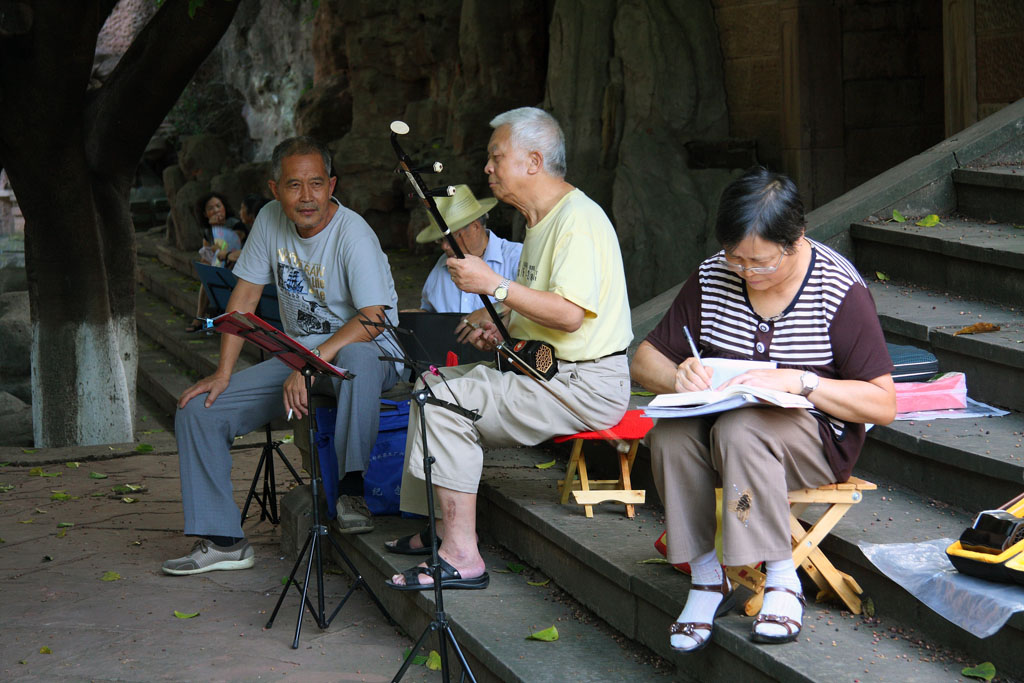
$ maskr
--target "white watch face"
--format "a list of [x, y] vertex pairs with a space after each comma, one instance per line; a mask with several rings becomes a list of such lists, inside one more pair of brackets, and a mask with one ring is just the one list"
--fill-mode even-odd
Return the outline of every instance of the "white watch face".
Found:
[[494, 292], [493, 296], [497, 301], [502, 302], [507, 298], [508, 294], [508, 288], [505, 286], [499, 286]]

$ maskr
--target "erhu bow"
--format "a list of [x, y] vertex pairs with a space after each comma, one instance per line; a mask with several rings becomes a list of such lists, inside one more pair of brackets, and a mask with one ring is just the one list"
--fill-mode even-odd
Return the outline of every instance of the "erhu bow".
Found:
[[[551, 345], [537, 340], [521, 341], [513, 340], [486, 294], [478, 294], [503, 340], [495, 346], [500, 356], [518, 372], [534, 379], [591, 431], [601, 434], [621, 452], [628, 451], [628, 445], [623, 441], [601, 429], [592, 426], [590, 422], [581, 416], [546, 384], [558, 369]], [[456, 257], [461, 259], [465, 257], [453, 234], [438, 209], [434, 197], [441, 196], [455, 196], [455, 187], [448, 186], [433, 190], [428, 189], [420, 174], [424, 172], [440, 173], [444, 166], [439, 162], [416, 167], [398, 142], [398, 136], [408, 134], [411, 128], [405, 122], [396, 120], [390, 124], [390, 140], [399, 161], [399, 169], [410, 181], [416, 193], [437, 224]], [[523, 351], [535, 359], [542, 357], [550, 364], [551, 371], [544, 374], [516, 353]]]

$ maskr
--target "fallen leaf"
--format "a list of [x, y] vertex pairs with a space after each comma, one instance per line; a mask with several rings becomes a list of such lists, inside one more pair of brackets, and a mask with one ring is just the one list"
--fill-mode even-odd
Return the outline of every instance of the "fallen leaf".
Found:
[[131, 504], [137, 502], [137, 498], [128, 497], [124, 497], [120, 499], [125, 503], [127, 504]]
[[929, 214], [914, 224], [921, 227], [932, 227], [936, 225], [941, 225], [941, 221], [940, 221], [938, 216], [934, 214]]
[[534, 633], [526, 637], [526, 639], [531, 639], [549, 642], [557, 641], [560, 638], [556, 627], [552, 626], [548, 628]]
[[37, 449], [22, 449], [22, 452], [27, 454], [31, 454], [36, 452]]
[[76, 469], [80, 467], [80, 462], [74, 461], [68, 461], [70, 462], [65, 462], [65, 467], [69, 468]]
[[425, 668], [436, 671], [441, 670], [441, 661], [439, 653], [435, 650], [431, 650], [425, 661]]
[[53, 561], [53, 557], [49, 555], [44, 555], [42, 559], [43, 562], [49, 562]]
[[108, 478], [108, 475], [93, 471], [89, 476], [91, 479], [95, 479], [99, 480]]
[[524, 565], [516, 563], [511, 563], [507, 563], [507, 568], [510, 572], [518, 574], [525, 570], [526, 567]]
[[55, 492], [51, 494], [50, 500], [63, 501], [71, 500], [72, 496], [66, 493], [62, 492]]
[[66, 537], [66, 535], [67, 529], [60, 529], [57, 534], [57, 538], [62, 538]]
[[11, 484], [4, 483], [0, 483], [0, 491], [6, 492], [11, 490], [15, 488], [15, 486]]
[[22, 524], [29, 524], [33, 523], [34, 520], [30, 518], [31, 519], [24, 520], [20, 520], [19, 523]]
[[868, 597], [863, 603], [863, 608], [864, 614], [870, 617], [874, 617], [875, 609], [872, 598]]
[[666, 558], [650, 558], [643, 560], [639, 561], [638, 564], [670, 564]]
[[953, 333], [953, 336], [964, 334], [974, 334], [998, 331], [1002, 328], [1000, 326], [985, 322], [979, 322], [961, 329]]
[[1012, 227], [1016, 229], [1024, 229], [1024, 225], [1017, 224], [1013, 224]]
[[0, 462], [0, 468], [9, 466], [10, 464], [10, 462]]
[[145, 486], [141, 485], [125, 484], [120, 484], [111, 488], [111, 491], [117, 494], [123, 494], [145, 491]]
[[191, 613], [185, 613], [174, 609], [174, 617], [181, 619], [190, 619], [195, 617], [199, 615], [199, 612]]
[[546, 579], [542, 581], [534, 582], [528, 581], [527, 584], [531, 586], [540, 587], [546, 586], [550, 581], [550, 579]]
[[549, 462], [536, 464], [535, 467], [538, 469], [547, 469], [553, 466], [557, 462], [554, 459]]
[[887, 281], [890, 279], [887, 275], [880, 271], [876, 271], [876, 276], [879, 281]]
[[58, 528], [69, 528], [74, 526], [74, 523], [70, 522], [59, 522], [57, 525]]
[[139, 453], [146, 453], [151, 452], [155, 449], [153, 446], [147, 443], [141, 443], [136, 447], [135, 451]]
[[29, 476], [50, 477], [56, 477], [61, 476], [61, 472], [48, 473], [43, 471], [42, 467], [36, 467], [29, 470]]
[[36, 509], [35, 507], [35, 512], [39, 514], [48, 514], [48, 512], [47, 511], [37, 507]]
[[286, 444], [291, 443], [293, 443], [294, 439], [294, 435], [288, 435], [281, 440], [281, 442]]
[[5, 543], [6, 541], [1, 536], [0, 539], [0, 543]]
[[52, 654], [52, 650], [48, 647], [44, 646], [40, 648], [39, 653], [42, 654]]
[[118, 580], [122, 578], [119, 573], [112, 571], [106, 571], [100, 578], [101, 581], [110, 582]]
[[892, 217], [894, 221], [901, 223], [906, 222], [906, 218], [897, 210], [894, 209], [892, 213]]
[[962, 675], [987, 681], [991, 681], [997, 672], [994, 666], [991, 662], [984, 662], [974, 667], [966, 667], [961, 670]]

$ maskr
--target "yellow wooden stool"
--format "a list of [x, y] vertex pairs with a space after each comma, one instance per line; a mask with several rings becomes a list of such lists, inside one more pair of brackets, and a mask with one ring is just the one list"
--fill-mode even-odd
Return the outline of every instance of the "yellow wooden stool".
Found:
[[[827, 485], [816, 488], [790, 491], [788, 495], [791, 507], [790, 518], [794, 564], [803, 569], [818, 587], [817, 602], [834, 596], [840, 598], [854, 614], [862, 614], [861, 595], [863, 591], [857, 582], [849, 575], [836, 569], [818, 546], [831, 530], [849, 510], [851, 506], [861, 502], [864, 491], [875, 490], [876, 484], [851, 476], [847, 482]], [[760, 612], [766, 575], [758, 569], [748, 566], [726, 568], [731, 582], [748, 587], [755, 594], [744, 605], [744, 613], [751, 616]], [[808, 530], [804, 528], [797, 517], [811, 504], [825, 504], [829, 506], [822, 516]]]
[[[627, 411], [618, 424], [606, 430], [585, 432], [555, 437], [556, 444], [571, 440], [573, 444], [565, 479], [558, 481], [562, 504], [566, 504], [571, 492], [576, 503], [584, 506], [586, 517], [593, 518], [593, 505], [603, 502], [616, 502], [624, 504], [627, 517], [632, 518], [636, 515], [634, 505], [645, 503], [645, 490], [636, 490], [631, 487], [630, 474], [640, 441], [653, 426], [653, 420], [643, 416], [643, 410]], [[620, 477], [613, 480], [591, 480], [588, 476], [585, 455], [582, 450], [584, 441], [594, 439], [626, 441], [629, 445], [628, 453], [618, 452]], [[574, 490], [578, 484], [579, 490]]]

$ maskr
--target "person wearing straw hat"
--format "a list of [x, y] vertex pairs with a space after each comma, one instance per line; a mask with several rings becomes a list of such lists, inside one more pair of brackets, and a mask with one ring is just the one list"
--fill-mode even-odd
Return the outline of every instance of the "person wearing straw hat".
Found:
[[[493, 198], [478, 200], [466, 184], [456, 186], [455, 196], [436, 198], [437, 207], [463, 252], [479, 257], [493, 270], [504, 278], [515, 279], [523, 244], [499, 238], [486, 228], [488, 213], [498, 202]], [[425, 281], [421, 297], [421, 309], [428, 312], [449, 313], [470, 313], [482, 307], [478, 295], [460, 290], [454, 283], [446, 265], [447, 259], [453, 257], [454, 253], [432, 215], [428, 214], [429, 225], [417, 235], [416, 241], [422, 244], [437, 242], [444, 251]]]

